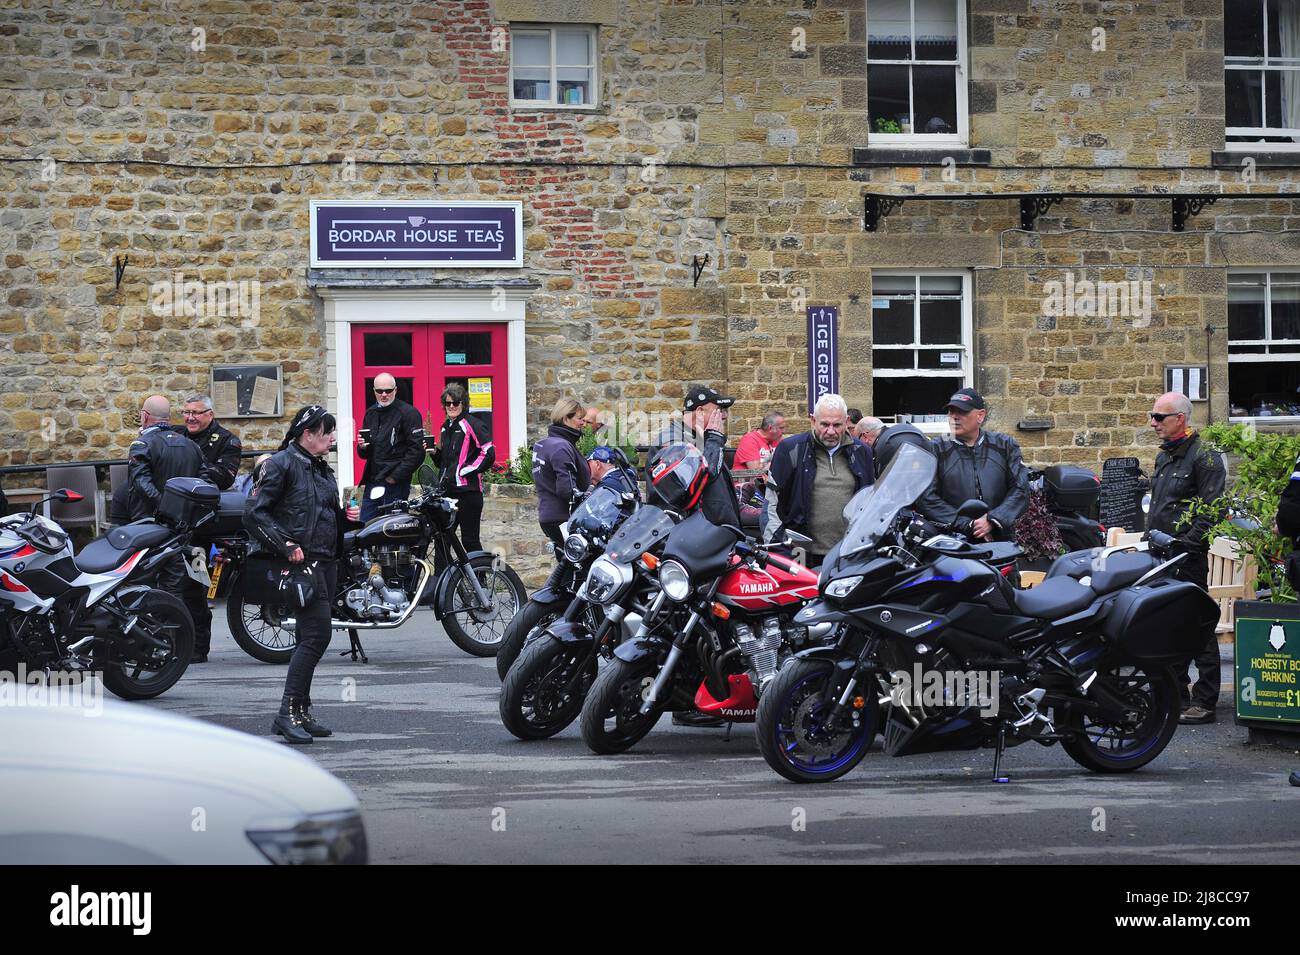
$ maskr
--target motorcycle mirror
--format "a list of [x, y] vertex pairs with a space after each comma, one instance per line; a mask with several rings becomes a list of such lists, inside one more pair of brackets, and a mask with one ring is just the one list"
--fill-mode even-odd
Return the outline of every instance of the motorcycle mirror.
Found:
[[83, 495], [67, 488], [60, 488], [51, 495], [52, 499], [63, 503], [78, 502], [84, 499]]
[[969, 499], [960, 506], [957, 516], [974, 519], [985, 516], [989, 510], [989, 506], [979, 499]]
[[432, 467], [427, 464], [422, 464], [417, 472], [417, 483], [424, 488], [432, 488], [436, 483], [436, 473]]
[[376, 501], [382, 499], [385, 493], [385, 489], [382, 485], [371, 487], [368, 493], [369, 500]]
[[812, 538], [795, 531], [787, 530], [786, 535], [787, 542], [793, 545], [803, 545], [812, 543]]

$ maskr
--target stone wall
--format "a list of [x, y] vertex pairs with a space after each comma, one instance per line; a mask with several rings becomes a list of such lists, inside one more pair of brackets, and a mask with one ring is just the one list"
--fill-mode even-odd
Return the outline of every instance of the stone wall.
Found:
[[501, 556], [521, 578], [530, 592], [539, 588], [544, 584], [554, 565], [550, 543], [541, 530], [537, 516], [537, 504], [533, 487], [521, 485], [491, 485], [486, 489], [481, 527], [481, 537], [484, 549]]
[[[806, 392], [803, 301], [841, 308], [841, 390], [858, 406], [871, 409], [871, 269], [889, 267], [974, 269], [976, 379], [1006, 431], [1026, 416], [1051, 418], [1051, 431], [1019, 434], [1030, 460], [1096, 462], [1113, 453], [1155, 453], [1142, 418], [1167, 361], [1206, 362], [1204, 326], [1225, 324], [1226, 266], [1284, 266], [1297, 260], [1293, 237], [1264, 234], [1300, 225], [1295, 202], [1218, 202], [1171, 234], [1168, 202], [1064, 202], [1021, 233], [1015, 201], [906, 203], [873, 234], [863, 232], [863, 193], [1033, 191], [1283, 191], [1294, 186], [1294, 170], [1260, 167], [1250, 183], [1235, 164], [1214, 165], [1212, 151], [1223, 147], [1223, 4], [1204, 0], [1098, 5], [1039, 0], [968, 0], [970, 146], [950, 163], [858, 155], [868, 138], [863, 0], [623, 0], [451, 0], [435, 3], [298, 3], [136, 0], [114, 4], [14, 0], [0, 27], [0, 336], [0, 465], [120, 456], [142, 397], [158, 389], [178, 398], [206, 387], [209, 364], [236, 361], [283, 361], [287, 408], [326, 397], [324, 318], [306, 280], [309, 199], [493, 197], [525, 202], [525, 269], [453, 272], [457, 278], [531, 278], [541, 283], [527, 309], [529, 423], [535, 436], [556, 396], [571, 391], [590, 403], [654, 413], [679, 406], [684, 381], [712, 380], [738, 395], [732, 431], [753, 427], [767, 407], [783, 408], [798, 431]], [[507, 100], [509, 51], [494, 29], [532, 20], [600, 23], [601, 106], [595, 111], [514, 109]], [[1077, 277], [1150, 279], [1159, 297], [1150, 325], [1044, 316], [1042, 287], [1068, 269]], [[150, 306], [150, 285], [174, 277], [262, 283], [257, 316], [158, 316]], [[1226, 348], [1222, 329], [1210, 341], [1215, 417], [1225, 414]], [[284, 422], [235, 423], [248, 446], [275, 444]], [[691, 260], [710, 258], [695, 287]], [[130, 257], [119, 287], [113, 260]]]

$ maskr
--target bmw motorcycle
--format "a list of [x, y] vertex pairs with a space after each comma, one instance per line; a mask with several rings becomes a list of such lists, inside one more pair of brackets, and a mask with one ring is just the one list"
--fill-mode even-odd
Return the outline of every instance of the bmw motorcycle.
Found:
[[[431, 606], [454, 644], [470, 655], [488, 657], [495, 655], [509, 623], [528, 598], [520, 577], [500, 558], [486, 551], [467, 552], [456, 534], [457, 501], [436, 494], [433, 474], [421, 472], [422, 495], [418, 499], [391, 503], [360, 530], [346, 533], [334, 599], [332, 629], [349, 631], [352, 646], [342, 653], [369, 662], [360, 640], [360, 632], [391, 630], [406, 623], [420, 605]], [[233, 580], [227, 606], [228, 620], [237, 643], [254, 658], [270, 663], [288, 663], [296, 644], [295, 620], [289, 607], [276, 604], [256, 604], [246, 599], [241, 580]], [[376, 499], [383, 495], [382, 487], [372, 490]]]
[[[74, 554], [69, 535], [57, 523], [37, 514], [40, 501], [28, 512], [0, 517], [0, 667], [7, 670], [23, 665], [30, 671], [99, 672], [106, 687], [124, 700], [155, 698], [173, 686], [187, 669], [194, 648], [194, 627], [182, 600], [149, 584], [160, 568], [186, 551], [192, 534], [211, 520], [218, 492], [215, 486], [192, 478], [173, 478], [165, 485], [157, 516], [115, 528]], [[44, 500], [70, 502], [82, 499], [78, 493], [61, 488]]]
[[[653, 505], [644, 505], [620, 524], [600, 553], [591, 540], [580, 545], [587, 559], [594, 557], [580, 587], [561, 617], [533, 634], [508, 672], [502, 686], [499, 708], [503, 724], [517, 738], [528, 740], [550, 738], [577, 718], [602, 661], [612, 658], [613, 648], [623, 641], [644, 639], [670, 623], [663, 611], [667, 600], [653, 571], [660, 565], [655, 552], [661, 550], [676, 522], [676, 514]], [[569, 528], [609, 526], [622, 517], [617, 493], [599, 488], [574, 516]], [[580, 535], [580, 531], [569, 535], [565, 548]], [[577, 558], [580, 547], [575, 542], [571, 553]]]
[[[1183, 555], [1170, 556], [1172, 540], [1154, 533], [1146, 555], [1113, 548], [1065, 555], [1039, 587], [1021, 591], [970, 552], [971, 544], [953, 537], [920, 533], [908, 508], [934, 479], [935, 459], [926, 449], [902, 447], [875, 486], [858, 493], [845, 511], [852, 517], [844, 540], [827, 555], [819, 582], [820, 598], [794, 618], [825, 643], [791, 657], [760, 700], [756, 731], [762, 756], [777, 773], [794, 782], [828, 782], [851, 771], [868, 751], [883, 713], [884, 752], [896, 756], [943, 750], [995, 748], [993, 779], [1006, 782], [1000, 771], [1003, 748], [1032, 740], [1045, 746], [1059, 743], [1076, 762], [1095, 772], [1131, 772], [1162, 753], [1177, 727], [1180, 694], [1170, 665], [1189, 658], [1218, 616], [1218, 606], [1201, 588], [1168, 577]], [[973, 500], [962, 507], [963, 517], [987, 511], [985, 503]]]
[[776, 675], [781, 654], [805, 641], [807, 633], [793, 622], [796, 610], [816, 595], [817, 575], [774, 549], [809, 541], [800, 534], [776, 545], [763, 545], [741, 536], [737, 527], [713, 524], [698, 511], [678, 524], [669, 535], [658, 569], [658, 584], [669, 603], [664, 615], [667, 625], [619, 644], [609, 665], [600, 671], [582, 708], [583, 739], [597, 755], [624, 752], [647, 734], [665, 711], [702, 713], [732, 722], [753, 722], [759, 694]]

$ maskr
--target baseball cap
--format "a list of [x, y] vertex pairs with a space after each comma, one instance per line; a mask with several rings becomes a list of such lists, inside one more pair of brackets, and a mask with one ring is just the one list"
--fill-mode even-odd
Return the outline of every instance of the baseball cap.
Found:
[[618, 457], [615, 451], [607, 446], [601, 445], [596, 447], [585, 456], [588, 461], [596, 461], [604, 463], [617, 463]]
[[977, 392], [969, 387], [958, 391], [952, 395], [945, 408], [955, 407], [962, 411], [981, 410], [986, 408], [985, 399]]
[[722, 408], [730, 407], [736, 399], [721, 394], [712, 388], [702, 385], [694, 384], [687, 387], [683, 406], [685, 411], [690, 411], [705, 404], [712, 403]]

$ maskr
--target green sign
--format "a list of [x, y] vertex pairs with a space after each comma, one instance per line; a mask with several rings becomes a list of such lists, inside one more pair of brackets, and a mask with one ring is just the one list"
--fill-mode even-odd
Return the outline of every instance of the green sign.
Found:
[[1242, 719], [1300, 723], [1300, 620], [1284, 619], [1241, 618], [1236, 618], [1235, 674], [1236, 678], [1237, 714]]

